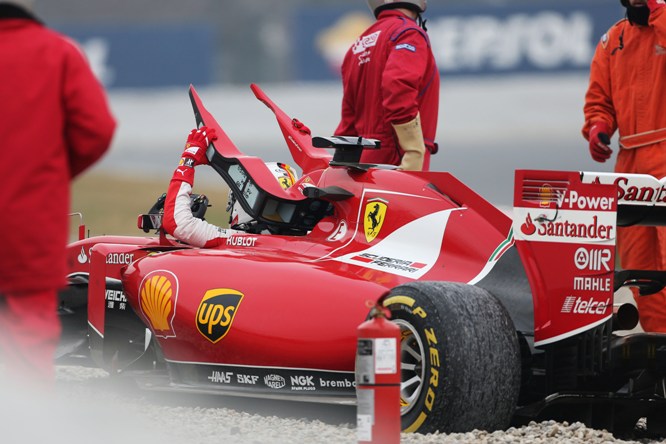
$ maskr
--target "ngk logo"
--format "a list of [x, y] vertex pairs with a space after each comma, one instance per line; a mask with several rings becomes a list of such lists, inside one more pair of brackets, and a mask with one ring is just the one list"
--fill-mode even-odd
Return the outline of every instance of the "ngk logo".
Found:
[[297, 386], [313, 386], [315, 385], [313, 381], [313, 376], [291, 376], [291, 384]]
[[582, 247], [575, 252], [574, 259], [575, 266], [580, 270], [600, 271], [603, 269], [606, 271], [611, 271], [610, 266], [610, 262], [612, 254], [610, 249], [589, 249]]
[[597, 301], [592, 298], [585, 299], [581, 297], [571, 296], [567, 296], [563, 304], [561, 311], [562, 313], [585, 314], [593, 314], [604, 315], [610, 305], [610, 299], [606, 299], [606, 301], [602, 302]]

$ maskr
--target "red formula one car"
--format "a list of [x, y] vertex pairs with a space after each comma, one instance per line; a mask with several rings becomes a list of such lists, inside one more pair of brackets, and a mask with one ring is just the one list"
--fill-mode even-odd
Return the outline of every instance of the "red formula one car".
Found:
[[[614, 307], [614, 292], [626, 285], [637, 287], [644, 298], [664, 287], [666, 272], [651, 270], [615, 270], [615, 238], [618, 225], [666, 223], [666, 183], [648, 176], [524, 170], [516, 173], [515, 204], [513, 220], [447, 172], [403, 172], [392, 166], [359, 164], [360, 151], [376, 147], [374, 141], [356, 137], [313, 137], [253, 84], [254, 94], [274, 112], [292, 157], [303, 173], [299, 181], [286, 191], [276, 183], [263, 161], [238, 151], [191, 87], [190, 94], [197, 124], [216, 128], [219, 139], [207, 149], [209, 161], [254, 220], [245, 233], [234, 235], [216, 249], [198, 249], [178, 242], [159, 229], [159, 206], [140, 219], [144, 228], [158, 228], [155, 236], [83, 238], [69, 246], [70, 284], [60, 297], [64, 331], [59, 362], [79, 362], [133, 377], [143, 388], [335, 403], [356, 403], [355, 362], [358, 326], [368, 318], [369, 302], [383, 304], [400, 331], [402, 430], [422, 432], [505, 428], [528, 419], [563, 418], [619, 431], [631, 429], [638, 418], [647, 417], [650, 429], [666, 420], [666, 336], [657, 334], [618, 335], [636, 325], [639, 314], [633, 304]], [[192, 206], [206, 207], [201, 197]]]

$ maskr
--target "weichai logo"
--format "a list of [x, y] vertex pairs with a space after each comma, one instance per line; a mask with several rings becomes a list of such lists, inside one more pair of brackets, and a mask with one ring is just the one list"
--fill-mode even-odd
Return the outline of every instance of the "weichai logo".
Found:
[[241, 292], [231, 289], [212, 289], [207, 291], [199, 305], [196, 316], [196, 324], [198, 331], [212, 343], [216, 343], [227, 335], [232, 324], [240, 304], [244, 296]]
[[149, 322], [156, 336], [163, 337], [174, 337], [175, 335], [172, 324], [175, 313], [178, 294], [178, 282], [175, 275], [171, 272], [159, 270], [149, 273], [143, 280], [140, 286], [139, 295], [139, 306], [140, 310]]

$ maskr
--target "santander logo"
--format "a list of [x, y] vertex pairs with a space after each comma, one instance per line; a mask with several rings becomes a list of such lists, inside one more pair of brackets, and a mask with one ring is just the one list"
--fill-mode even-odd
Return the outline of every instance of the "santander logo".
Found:
[[615, 229], [614, 225], [601, 220], [596, 214], [590, 219], [571, 218], [571, 220], [551, 221], [540, 222], [538, 226], [534, 224], [530, 213], [527, 213], [526, 219], [520, 227], [521, 232], [526, 236], [536, 235], [542, 237], [549, 238], [572, 239], [583, 241], [587, 240], [596, 241], [608, 241], [615, 238]]
[[536, 227], [532, 220], [530, 213], [528, 213], [525, 221], [521, 226], [521, 232], [526, 235], [533, 235], [536, 231]]

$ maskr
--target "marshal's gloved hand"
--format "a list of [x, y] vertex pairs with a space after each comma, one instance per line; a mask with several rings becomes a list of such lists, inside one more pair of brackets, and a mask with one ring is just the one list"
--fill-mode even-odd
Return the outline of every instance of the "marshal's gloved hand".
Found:
[[602, 163], [609, 159], [612, 154], [612, 150], [609, 146], [610, 142], [610, 128], [604, 121], [594, 122], [589, 131], [589, 148], [591, 156], [595, 161]]
[[423, 167], [425, 152], [425, 145], [420, 120], [420, 115], [418, 114], [413, 120], [402, 124], [392, 124], [394, 130], [398, 139], [400, 147], [403, 151], [403, 157], [398, 169], [409, 171], [421, 171]]
[[206, 154], [207, 149], [211, 142], [217, 140], [217, 136], [214, 129], [203, 126], [197, 129], [193, 129], [189, 134], [178, 166], [174, 173], [172, 180], [179, 180], [188, 182], [192, 186], [194, 178], [194, 167], [198, 165], [203, 165], [208, 164], [208, 160]]

